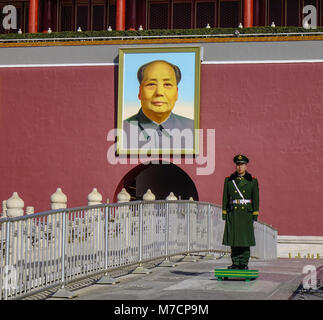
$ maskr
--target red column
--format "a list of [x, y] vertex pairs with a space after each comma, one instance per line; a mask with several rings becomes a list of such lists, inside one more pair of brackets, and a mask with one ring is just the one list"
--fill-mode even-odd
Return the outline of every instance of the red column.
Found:
[[43, 18], [43, 31], [45, 34], [48, 30], [48, 28], [51, 28], [53, 32], [52, 19], [52, 0], [46, 0], [44, 1]]
[[245, 28], [249, 27], [253, 27], [253, 0], [244, 0], [244, 21], [243, 25]]
[[146, 20], [146, 1], [144, 0], [137, 0], [136, 3], [137, 3], [136, 8], [137, 17], [136, 22], [136, 28], [138, 28], [141, 24], [143, 28], [143, 29], [147, 29]]
[[29, 0], [29, 19], [28, 32], [31, 33], [37, 33], [38, 29], [38, 0]]
[[136, 0], [129, 0], [127, 10], [127, 15], [126, 13], [127, 19], [127, 28], [130, 30], [135, 30], [136, 28], [136, 15], [137, 17], [136, 8]]
[[259, 9], [260, 13], [259, 19], [260, 23], [261, 26], [265, 26], [266, 24], [266, 13], [265, 15], [266, 9], [266, 0], [260, 0], [260, 5]]
[[126, 4], [126, 0], [117, 0], [116, 15], [116, 30], [125, 30], [125, 20]]
[[259, 0], [256, 0], [254, 3], [254, 18], [253, 25], [256, 26], [260, 26], [260, 5]]

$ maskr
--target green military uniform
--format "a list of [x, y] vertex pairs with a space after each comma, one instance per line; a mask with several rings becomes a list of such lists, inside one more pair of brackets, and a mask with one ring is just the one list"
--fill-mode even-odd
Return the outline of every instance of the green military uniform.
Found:
[[[223, 239], [223, 245], [231, 246], [231, 256], [233, 265], [241, 267], [247, 267], [250, 256], [250, 246], [255, 246], [255, 240], [253, 222], [257, 220], [259, 212], [259, 195], [258, 180], [246, 171], [244, 176], [239, 176], [237, 172], [234, 173], [230, 176], [225, 178], [224, 185], [222, 208], [222, 216], [225, 221], [225, 227]], [[245, 164], [249, 161], [245, 156], [239, 155], [234, 158], [236, 163], [238, 157], [245, 159]], [[239, 191], [234, 187], [234, 181]]]

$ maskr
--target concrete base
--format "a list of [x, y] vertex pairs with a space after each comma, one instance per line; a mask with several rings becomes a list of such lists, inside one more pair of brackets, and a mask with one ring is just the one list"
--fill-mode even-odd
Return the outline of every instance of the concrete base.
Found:
[[106, 275], [105, 275], [99, 279], [96, 283], [97, 284], [104, 284], [113, 285], [119, 283], [120, 281], [110, 277]]
[[215, 257], [213, 254], [209, 253], [207, 254], [202, 258], [205, 260], [213, 260]]
[[151, 271], [141, 266], [139, 266], [131, 273], [136, 274], [150, 274], [151, 272]]
[[77, 294], [71, 292], [71, 291], [65, 289], [65, 288], [61, 288], [50, 297], [55, 298], [67, 298], [71, 299], [72, 298], [77, 297]]
[[[322, 265], [322, 260], [294, 259], [277, 259], [273, 260], [253, 259], [248, 263], [251, 270], [259, 270], [259, 277], [255, 280], [248, 283], [243, 279], [234, 279], [227, 281], [219, 281], [215, 279], [213, 271], [216, 269], [224, 269], [227, 265], [231, 264], [231, 259], [227, 258], [222, 259], [206, 260], [202, 259], [197, 263], [176, 262], [177, 265], [176, 270], [168, 268], [154, 268], [152, 273], [147, 275], [137, 275], [127, 274], [120, 277], [122, 285], [110, 286], [98, 286], [100, 285], [82, 287], [77, 292], [79, 297], [72, 300], [118, 300], [122, 301], [133, 300], [139, 301], [146, 300], [170, 301], [187, 300], [207, 300], [211, 303], [216, 300], [223, 301], [224, 297], [227, 301], [234, 300], [250, 300], [251, 302], [257, 300], [288, 300], [302, 282], [306, 274], [302, 273], [303, 267], [311, 264], [318, 268]], [[137, 319], [142, 318], [142, 313], [140, 317], [137, 313]], [[307, 295], [315, 297], [312, 293]]]
[[174, 267], [177, 265], [172, 262], [166, 259], [167, 260], [165, 260], [158, 265], [160, 267]]
[[186, 255], [182, 260], [184, 262], [197, 262], [198, 260], [199, 259], [195, 257], [190, 255]]
[[277, 256], [281, 258], [315, 258], [315, 259], [319, 258], [323, 258], [323, 236], [288, 236], [278, 235], [277, 240]]

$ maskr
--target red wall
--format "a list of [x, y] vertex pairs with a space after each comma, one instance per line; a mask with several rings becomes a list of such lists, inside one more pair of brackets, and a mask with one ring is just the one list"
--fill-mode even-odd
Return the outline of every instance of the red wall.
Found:
[[[259, 179], [261, 203], [260, 220], [276, 227], [280, 235], [323, 235], [320, 197], [323, 191], [322, 169], [323, 161], [323, 77], [323, 63], [290, 64], [201, 65], [201, 128], [215, 128], [215, 172], [211, 175], [197, 177], [195, 165], [179, 165], [194, 180], [201, 201], [221, 203], [224, 178], [234, 170], [232, 159], [236, 153], [245, 153], [250, 159], [248, 170]], [[48, 68], [9, 68], [0, 70], [0, 200], [8, 199], [16, 190], [27, 206], [35, 206], [35, 212], [50, 210], [50, 195], [60, 186], [68, 197], [68, 207], [86, 205], [88, 195], [95, 186], [103, 196], [103, 200], [112, 200], [120, 180], [134, 165], [111, 166], [107, 160], [107, 152], [112, 143], [106, 140], [107, 132], [116, 125], [116, 87], [115, 71], [113, 67], [52, 67]]]

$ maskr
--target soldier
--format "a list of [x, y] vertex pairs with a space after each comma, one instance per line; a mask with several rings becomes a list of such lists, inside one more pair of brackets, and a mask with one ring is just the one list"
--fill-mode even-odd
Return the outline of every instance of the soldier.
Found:
[[235, 156], [233, 160], [236, 165], [236, 172], [225, 178], [223, 195], [222, 210], [222, 217], [225, 222], [225, 228], [223, 238], [223, 245], [231, 246], [231, 253], [232, 265], [227, 268], [229, 269], [240, 269], [247, 270], [250, 256], [250, 246], [255, 246], [255, 238], [254, 234], [253, 221], [257, 221], [259, 210], [259, 195], [258, 180], [247, 172], [247, 165], [249, 161], [247, 157], [242, 154]]

